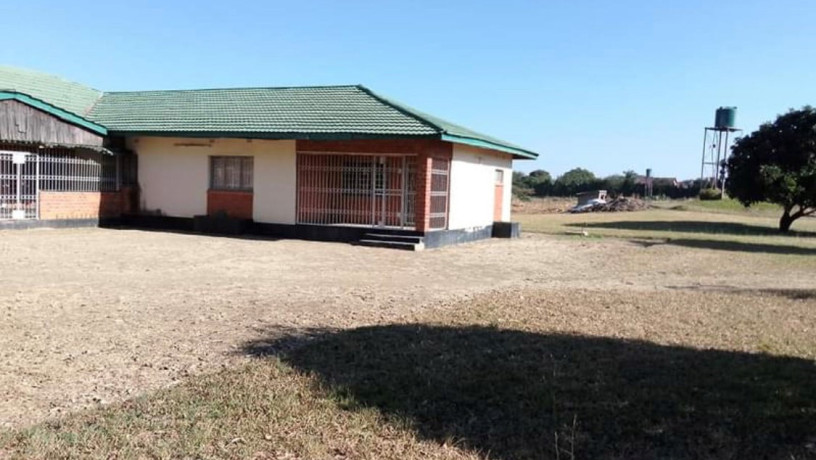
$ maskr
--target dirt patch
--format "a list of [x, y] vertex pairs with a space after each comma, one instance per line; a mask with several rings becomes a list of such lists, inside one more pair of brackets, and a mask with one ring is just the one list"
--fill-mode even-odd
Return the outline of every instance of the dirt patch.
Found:
[[575, 197], [532, 197], [524, 201], [514, 198], [512, 202], [512, 210], [514, 214], [518, 213], [523, 214], [549, 214], [562, 213], [567, 211], [576, 205], [577, 201]]
[[670, 292], [677, 287], [716, 286], [738, 289], [813, 289], [813, 272], [807, 267], [786, 269], [783, 287], [779, 273], [767, 272], [766, 266], [783, 267], [752, 254], [736, 254], [727, 261], [710, 251], [664, 245], [647, 247], [623, 241], [529, 236], [514, 241], [494, 240], [435, 251], [411, 253], [327, 243], [220, 238], [169, 233], [91, 229], [87, 230], [45, 230], [0, 233], [0, 252], [5, 259], [0, 280], [0, 426], [20, 426], [76, 409], [125, 399], [149, 390], [176, 383], [188, 376], [236, 364], [248, 359], [236, 350], [271, 327], [320, 327], [341, 328], [415, 320], [435, 311], [444, 312], [458, 302], [493, 291], [535, 289], [578, 289]]

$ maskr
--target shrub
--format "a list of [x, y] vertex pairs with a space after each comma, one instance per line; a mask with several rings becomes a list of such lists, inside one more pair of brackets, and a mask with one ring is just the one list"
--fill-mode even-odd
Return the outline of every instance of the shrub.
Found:
[[722, 199], [721, 190], [714, 188], [709, 188], [705, 189], [702, 189], [699, 194], [699, 199], [705, 201], [709, 201], [718, 200]]

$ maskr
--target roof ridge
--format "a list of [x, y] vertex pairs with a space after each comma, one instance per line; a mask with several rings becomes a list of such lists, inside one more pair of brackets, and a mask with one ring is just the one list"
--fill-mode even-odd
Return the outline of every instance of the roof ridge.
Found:
[[448, 131], [441, 126], [416, 113], [415, 109], [409, 107], [389, 99], [378, 94], [361, 84], [357, 84], [357, 88], [364, 92], [373, 98], [386, 105], [425, 124], [430, 127], [438, 131], [438, 134], [444, 134]]
[[294, 86], [260, 86], [232, 87], [210, 88], [180, 89], [168, 89], [146, 90], [120, 91], [105, 91], [102, 95], [117, 94], [146, 93], [153, 93], [164, 92], [168, 93], [187, 92], [223, 91], [228, 90], [274, 90], [297, 89], [311, 89], [334, 88], [356, 88], [360, 85], [348, 84], [342, 85], [316, 85]]

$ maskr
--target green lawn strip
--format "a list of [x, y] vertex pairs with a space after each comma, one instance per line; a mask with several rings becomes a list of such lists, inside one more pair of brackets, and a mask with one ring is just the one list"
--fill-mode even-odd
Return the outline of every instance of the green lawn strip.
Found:
[[[753, 245], [757, 251], [788, 253], [795, 255], [812, 255], [816, 249], [816, 219], [801, 219], [794, 224], [792, 233], [784, 236], [777, 231], [775, 219], [757, 216], [688, 211], [677, 211], [661, 209], [653, 209], [639, 212], [567, 214], [516, 214], [513, 219], [520, 221], [524, 232], [560, 235], [577, 235], [640, 239], [683, 241], [693, 240], [688, 245], [705, 247], [704, 242], [730, 242], [733, 246], [721, 245], [723, 249], [751, 250]], [[718, 249], [717, 244], [711, 244], [712, 249]]]

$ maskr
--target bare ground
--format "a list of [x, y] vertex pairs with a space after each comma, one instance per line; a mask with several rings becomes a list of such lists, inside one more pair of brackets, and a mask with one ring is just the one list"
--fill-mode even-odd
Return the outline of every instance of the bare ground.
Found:
[[[772, 257], [755, 253], [712, 251], [667, 245], [646, 246], [622, 240], [599, 240], [532, 235], [513, 241], [494, 240], [433, 251], [410, 253], [326, 243], [221, 238], [171, 233], [97, 229], [91, 230], [44, 230], [2, 233], [0, 250], [3, 260], [0, 288], [0, 426], [21, 426], [72, 410], [117, 401], [180, 381], [186, 376], [237, 364], [247, 359], [240, 347], [272, 328], [346, 328], [372, 324], [413, 321], [450, 310], [463, 300], [487, 298], [497, 291], [553, 290], [562, 299], [574, 288], [598, 298], [586, 310], [555, 312], [545, 309], [541, 313], [566, 318], [566, 328], [603, 318], [605, 304], [621, 304], [621, 298], [646, 291], [675, 298], [669, 305], [677, 312], [679, 293], [699, 299], [732, 294], [737, 305], [745, 292], [761, 293], [761, 297], [810, 295], [815, 286], [812, 256]], [[806, 338], [813, 330], [812, 307], [776, 325], [793, 328]], [[717, 346], [717, 332], [711, 332], [699, 346]], [[662, 335], [646, 330], [632, 334], [651, 340]], [[761, 340], [745, 344], [747, 350], [764, 349]], [[689, 315], [688, 321], [706, 322], [707, 315]], [[625, 314], [617, 319], [625, 332]]]

